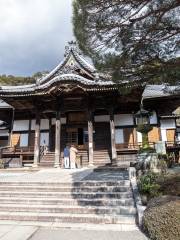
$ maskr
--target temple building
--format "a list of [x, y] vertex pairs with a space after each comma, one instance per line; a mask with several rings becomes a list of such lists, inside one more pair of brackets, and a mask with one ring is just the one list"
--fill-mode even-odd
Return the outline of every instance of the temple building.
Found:
[[144, 87], [136, 83], [133, 87], [130, 87], [128, 82], [120, 83], [116, 83], [110, 80], [106, 74], [99, 73], [82, 55], [75, 44], [72, 41], [65, 49], [64, 59], [58, 66], [45, 76], [37, 80], [35, 84], [16, 86], [0, 86], [0, 138], [1, 158], [6, 159], [9, 163], [18, 161], [24, 166], [49, 166], [60, 167], [62, 164], [63, 150], [66, 145], [75, 145], [78, 150], [78, 156], [79, 166], [104, 166], [114, 164], [120, 165], [125, 162], [136, 160], [136, 155], [142, 143], [142, 135], [136, 129], [137, 126], [135, 118], [135, 114], [139, 109], [142, 102], [145, 109], [151, 112], [150, 123], [153, 128], [148, 134], [149, 145], [153, 147], [158, 140], [166, 142], [167, 151], [179, 152], [180, 140], [180, 99], [179, 95], [176, 91], [176, 87], [169, 87], [162, 85], [148, 85]]

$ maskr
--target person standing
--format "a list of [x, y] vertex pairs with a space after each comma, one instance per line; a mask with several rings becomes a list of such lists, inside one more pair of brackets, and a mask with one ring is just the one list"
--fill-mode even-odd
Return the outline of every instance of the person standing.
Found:
[[70, 149], [70, 167], [71, 169], [75, 169], [76, 167], [76, 156], [78, 152], [78, 151], [73, 144]]
[[65, 169], [70, 168], [70, 160], [69, 159], [70, 155], [70, 151], [68, 146], [67, 145], [64, 149], [64, 167]]

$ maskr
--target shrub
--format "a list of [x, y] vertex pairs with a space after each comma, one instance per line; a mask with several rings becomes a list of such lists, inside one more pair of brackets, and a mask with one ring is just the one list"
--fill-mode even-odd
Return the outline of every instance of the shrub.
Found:
[[161, 186], [160, 188], [160, 192], [161, 191], [163, 195], [170, 195], [179, 196], [180, 198], [180, 173], [175, 173], [177, 174], [170, 174], [162, 176], [157, 179], [157, 183]]
[[147, 195], [148, 198], [152, 198], [153, 197], [158, 196], [160, 195], [159, 188], [160, 190], [160, 185], [156, 183], [158, 176], [158, 175], [152, 172], [148, 172], [147, 174], [141, 176], [138, 183], [139, 187], [140, 193], [143, 194]]
[[148, 234], [151, 240], [179, 240], [180, 238], [180, 199], [179, 197], [167, 196], [162, 196], [164, 197], [155, 198], [149, 201], [147, 208], [144, 213], [143, 222], [143, 227], [144, 231]]
[[168, 153], [170, 154], [158, 154], [158, 157], [160, 161], [164, 161], [166, 164], [168, 168], [172, 167], [175, 162], [175, 157], [173, 153]]

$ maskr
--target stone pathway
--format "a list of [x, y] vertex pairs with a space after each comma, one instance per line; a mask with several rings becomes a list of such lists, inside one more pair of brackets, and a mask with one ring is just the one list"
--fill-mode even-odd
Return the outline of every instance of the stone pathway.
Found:
[[86, 176], [85, 176], [83, 180], [88, 181], [115, 181], [128, 180], [129, 178], [129, 176], [128, 171], [116, 171], [118, 172], [114, 171], [103, 170], [101, 171], [97, 171], [93, 172]]
[[0, 240], [43, 240], [41, 239], [50, 240], [70, 240], [68, 239], [75, 240], [92, 240], [96, 239], [101, 240], [147, 240], [144, 234], [138, 229], [128, 231], [125, 228], [124, 231], [119, 230], [114, 228], [110, 229], [105, 226], [101, 230], [93, 228], [88, 230], [89, 229], [83, 229], [77, 226], [73, 227], [74, 226], [69, 226], [69, 228], [62, 228], [64, 227], [59, 228], [51, 226], [36, 226], [36, 224], [31, 223], [31, 225], [24, 225], [17, 222], [6, 224], [1, 224], [0, 220]]
[[1, 170], [0, 173], [0, 182], [19, 182], [17, 181], [24, 182], [71, 182], [80, 181], [87, 176], [92, 173], [93, 170], [91, 169], [86, 168], [80, 169], [55, 169], [51, 168], [53, 169], [43, 169], [36, 172], [26, 172], [28, 171], [20, 172], [8, 172]]
[[147, 238], [139, 231], [126, 232], [106, 231], [96, 231], [72, 230], [63, 229], [57, 230], [42, 229], [38, 229], [38, 231], [28, 240], [40, 240], [44, 239], [49, 240], [70, 240], [68, 239], [75, 240], [92, 240], [96, 239], [101, 240], [146, 240]]

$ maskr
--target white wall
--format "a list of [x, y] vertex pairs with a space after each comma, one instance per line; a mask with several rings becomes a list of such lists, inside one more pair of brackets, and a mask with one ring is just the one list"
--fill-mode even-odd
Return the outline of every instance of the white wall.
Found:
[[49, 130], [49, 119], [41, 119], [40, 124], [40, 129], [43, 130]]
[[98, 117], [98, 115], [94, 117], [94, 121], [97, 122], [110, 122], [110, 116], [108, 115], [99, 115]]
[[0, 130], [0, 136], [9, 136], [9, 134], [8, 130]]
[[[40, 122], [40, 130], [49, 130], [49, 119], [41, 119]], [[32, 120], [31, 121], [31, 130], [35, 130], [35, 128], [36, 120], [34, 119]]]
[[20, 147], [27, 147], [28, 145], [28, 134], [24, 133], [23, 133], [21, 134], [20, 135]]
[[[66, 124], [66, 118], [61, 118], [61, 124]], [[52, 118], [51, 122], [52, 120], [52, 125], [55, 125], [56, 119], [57, 118]]]
[[138, 143], [141, 143], [142, 141], [142, 133], [138, 132], [137, 133], [137, 139]]
[[160, 121], [161, 125], [161, 129], [175, 129], [176, 127], [175, 120], [173, 119], [164, 119]]
[[120, 144], [124, 143], [124, 134], [123, 129], [115, 129], [115, 142], [116, 144]]
[[161, 140], [163, 141], [167, 141], [167, 138], [166, 129], [161, 129]]
[[49, 146], [49, 133], [41, 133], [40, 136], [40, 145], [43, 146]]
[[33, 119], [31, 121], [31, 130], [35, 130], [35, 125], [36, 121], [37, 120]]
[[157, 115], [155, 111], [153, 111], [151, 116], [150, 117], [150, 124], [157, 124], [158, 120], [157, 122]]
[[27, 131], [29, 128], [29, 120], [15, 120], [14, 123], [13, 127], [13, 131]]
[[128, 126], [134, 125], [134, 123], [133, 114], [118, 114], [114, 115], [114, 120], [115, 126], [126, 126], [130, 125]]

